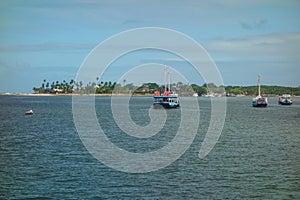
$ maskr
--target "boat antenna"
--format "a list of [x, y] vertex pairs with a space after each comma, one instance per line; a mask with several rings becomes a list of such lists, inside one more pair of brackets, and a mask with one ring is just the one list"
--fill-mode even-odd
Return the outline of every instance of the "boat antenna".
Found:
[[259, 74], [258, 77], [258, 96], [261, 96], [260, 85], [260, 78], [261, 78]]

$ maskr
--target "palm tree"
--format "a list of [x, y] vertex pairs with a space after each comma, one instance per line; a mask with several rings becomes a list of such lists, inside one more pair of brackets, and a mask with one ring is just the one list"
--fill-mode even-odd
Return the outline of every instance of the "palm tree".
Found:
[[81, 91], [83, 84], [83, 82], [81, 81], [79, 82], [80, 90]]
[[75, 82], [76, 92], [80, 91], [79, 90], [79, 83], [77, 82]]
[[73, 91], [75, 81], [72, 79], [70, 81], [69, 90], [68, 88], [68, 93], [72, 93]]
[[34, 93], [38, 93], [39, 89], [40, 88], [33, 87], [33, 89]]
[[66, 90], [65, 88], [65, 93], [69, 93], [70, 91], [70, 86], [67, 82], [65, 85]]
[[52, 91], [53, 90], [55, 86], [55, 82], [52, 82], [51, 87]]

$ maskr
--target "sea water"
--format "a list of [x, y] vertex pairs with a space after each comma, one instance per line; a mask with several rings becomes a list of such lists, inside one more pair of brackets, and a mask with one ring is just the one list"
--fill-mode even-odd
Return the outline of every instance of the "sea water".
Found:
[[[293, 106], [281, 106], [277, 104], [276, 98], [269, 98], [269, 104], [267, 108], [252, 108], [250, 97], [243, 97], [227, 98], [227, 107], [225, 123], [221, 136], [212, 151], [203, 159], [198, 158], [198, 153], [208, 128], [211, 115], [211, 103], [210, 98], [198, 97], [200, 112], [200, 120], [197, 134], [192, 144], [180, 158], [168, 166], [148, 173], [127, 173], [115, 170], [103, 164], [91, 155], [84, 146], [75, 127], [72, 112], [72, 97], [54, 96], [50, 97], [8, 96], [0, 96], [0, 199], [155, 199], [247, 199], [251, 198], [266, 199], [300, 199], [300, 99], [294, 98]], [[149, 138], [135, 138], [124, 133], [113, 119], [110, 97], [95, 97], [95, 109], [99, 123], [109, 140], [121, 148], [132, 152], [141, 153], [159, 149], [168, 144], [175, 136], [180, 123], [180, 109], [166, 111], [168, 117], [161, 134], [157, 134]], [[149, 112], [153, 99], [149, 97], [134, 97], [130, 99], [129, 112], [132, 119], [137, 125], [144, 126], [150, 123]], [[29, 109], [33, 110], [34, 114], [29, 116], [24, 114]]]

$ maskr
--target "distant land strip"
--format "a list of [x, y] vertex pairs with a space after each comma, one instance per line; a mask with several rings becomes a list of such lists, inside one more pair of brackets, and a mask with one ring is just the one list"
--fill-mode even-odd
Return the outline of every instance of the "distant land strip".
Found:
[[[167, 85], [161, 85], [152, 82], [143, 84], [139, 86], [137, 86], [131, 83], [126, 83], [125, 79], [122, 84], [110, 81], [101, 81], [96, 77], [96, 81], [85, 84], [81, 81], [76, 81], [72, 80], [68, 81], [63, 80], [62, 82], [56, 81], [50, 82], [46, 80], [43, 80], [39, 87], [33, 87], [33, 94], [24, 94], [27, 95], [52, 96], [61, 95], [59, 96], [82, 95], [109, 96], [126, 96], [130, 95], [137, 96], [152, 96], [155, 91], [159, 91], [162, 92], [166, 90], [171, 90], [177, 93], [181, 96], [191, 96], [195, 94], [202, 96], [210, 94], [214, 94], [224, 96], [253, 96], [257, 95], [257, 86], [218, 86], [213, 83], [205, 83], [201, 86], [196, 84], [185, 84], [181, 82], [174, 83]], [[300, 87], [273, 86], [261, 85], [261, 93], [266, 96], [273, 96], [285, 94], [290, 94], [294, 96], [300, 96]]]

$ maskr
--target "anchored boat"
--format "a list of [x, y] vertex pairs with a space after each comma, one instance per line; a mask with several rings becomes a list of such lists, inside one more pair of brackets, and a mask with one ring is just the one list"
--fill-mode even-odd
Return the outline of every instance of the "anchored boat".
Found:
[[292, 105], [293, 101], [292, 102], [292, 98], [290, 94], [283, 94], [283, 95], [279, 97], [278, 102], [280, 105]]
[[252, 103], [253, 107], [266, 107], [268, 103], [267, 98], [268, 97], [265, 97], [261, 96], [260, 85], [260, 76], [258, 76], [258, 96], [254, 98], [253, 99]]
[[[165, 86], [165, 90], [161, 95], [159, 91], [155, 91], [154, 94], [154, 100], [153, 107], [156, 108], [164, 108], [168, 109], [172, 108], [176, 108], [180, 107], [178, 96], [178, 94], [176, 94], [171, 91], [170, 76], [170, 69], [165, 67], [164, 72]], [[166, 80], [168, 77], [168, 86], [167, 88]]]
[[33, 110], [29, 110], [25, 112], [25, 115], [32, 115], [33, 114]]
[[164, 92], [162, 96], [159, 92], [160, 91], [156, 91], [154, 94], [154, 100], [153, 107], [156, 108], [178, 108], [180, 106], [178, 98], [178, 95], [167, 91]]

